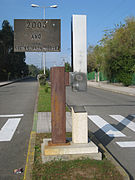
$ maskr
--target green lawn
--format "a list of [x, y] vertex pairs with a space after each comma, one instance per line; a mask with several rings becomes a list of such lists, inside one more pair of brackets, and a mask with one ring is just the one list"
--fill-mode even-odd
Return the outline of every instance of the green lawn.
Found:
[[[39, 89], [39, 91], [38, 104], [37, 108], [38, 112], [51, 112], [51, 88], [48, 83], [44, 86], [40, 86]], [[66, 107], [66, 111], [69, 111], [68, 107]]]
[[[114, 165], [113, 165], [105, 158], [101, 161], [86, 159], [81, 160], [63, 161], [53, 161], [42, 164], [41, 157], [41, 143], [43, 142], [43, 138], [49, 138], [51, 137], [51, 133], [44, 133], [42, 134], [37, 134], [36, 138], [35, 153], [35, 159], [33, 167], [32, 180], [122, 180], [123, 178], [120, 174], [116, 169]], [[67, 133], [65, 137], [72, 137], [71, 133]]]
[[[51, 112], [51, 89], [48, 84], [45, 86], [41, 86], [40, 85], [39, 90], [38, 105], [37, 108], [38, 112]], [[47, 85], [48, 87], [48, 92], [47, 92], [46, 88], [47, 90]]]

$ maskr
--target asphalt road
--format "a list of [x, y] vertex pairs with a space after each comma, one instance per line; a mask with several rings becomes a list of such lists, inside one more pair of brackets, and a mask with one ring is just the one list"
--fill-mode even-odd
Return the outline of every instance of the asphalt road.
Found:
[[0, 180], [12, 180], [20, 179], [23, 177], [23, 173], [21, 174], [15, 175], [13, 172], [14, 169], [21, 168], [25, 168], [29, 139], [33, 121], [34, 108], [35, 104], [36, 96], [37, 96], [38, 84], [36, 80], [34, 79], [29, 79], [18, 82], [2, 87], [0, 87]]
[[[66, 92], [66, 101], [69, 106], [73, 106], [76, 105], [80, 106], [84, 106], [88, 113], [88, 120], [89, 130], [95, 134], [97, 138], [119, 162], [125, 169], [129, 174], [131, 179], [135, 179], [135, 97], [111, 92], [91, 87], [88, 87], [88, 88], [87, 92], [72, 92], [70, 87], [67, 87]], [[109, 116], [112, 115], [114, 116]], [[122, 142], [123, 144], [120, 143]]]

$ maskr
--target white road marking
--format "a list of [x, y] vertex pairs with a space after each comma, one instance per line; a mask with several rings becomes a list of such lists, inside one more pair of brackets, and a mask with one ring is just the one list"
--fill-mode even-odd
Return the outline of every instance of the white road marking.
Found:
[[92, 122], [96, 124], [100, 129], [101, 127], [101, 131], [102, 129], [108, 136], [113, 137], [123, 137], [127, 136], [125, 135], [111, 125], [104, 120], [104, 119], [97, 115], [89, 115], [88, 118], [92, 120]]
[[2, 128], [1, 127], [0, 134], [0, 141], [10, 141], [11, 140], [18, 125], [21, 119], [22, 118], [9, 118], [8, 120]]
[[124, 142], [115, 142], [121, 147], [135, 147], [135, 141], [126, 141]]
[[21, 117], [25, 115], [23, 114], [16, 114], [12, 115], [0, 115], [0, 118], [3, 118], [8, 117], [6, 118], [15, 117]]
[[124, 117], [120, 115], [110, 115], [110, 117], [111, 117], [124, 125], [133, 131], [135, 131], [135, 123]]

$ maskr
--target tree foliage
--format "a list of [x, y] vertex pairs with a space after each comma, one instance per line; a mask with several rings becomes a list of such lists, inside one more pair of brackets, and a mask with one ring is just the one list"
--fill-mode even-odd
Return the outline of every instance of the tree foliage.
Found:
[[102, 70], [103, 62], [103, 53], [102, 46], [96, 45], [98, 46], [89, 46], [87, 53], [87, 62], [88, 60], [87, 65], [87, 70], [88, 72], [97, 71], [95, 72]]
[[[95, 67], [98, 67], [97, 66], [104, 71], [110, 81], [115, 78], [118, 82], [122, 82], [124, 85], [129, 86], [132, 82], [133, 73], [135, 72], [135, 19], [133, 16], [132, 18], [128, 18], [125, 20], [125, 24], [122, 24], [115, 26], [115, 28], [109, 31], [105, 31], [104, 37], [103, 38], [100, 42], [100, 46], [97, 46], [92, 49], [92, 53], [90, 55], [95, 60], [93, 60], [95, 63]], [[90, 61], [92, 61], [92, 58], [90, 58]], [[88, 59], [88, 64], [89, 62], [89, 58]], [[89, 52], [88, 55], [89, 56]]]
[[[45, 68], [45, 73], [46, 79], [49, 79], [50, 75], [50, 69], [49, 68]], [[44, 74], [44, 70], [42, 70], [44, 69], [40, 70], [39, 74]]]
[[25, 53], [14, 53], [13, 46], [14, 37], [14, 33], [12, 28], [7, 20], [4, 20], [2, 24], [2, 28], [0, 31], [0, 80], [7, 80], [15, 78], [19, 78], [28, 74], [28, 67], [25, 62]]
[[71, 72], [72, 69], [69, 63], [67, 62], [65, 62], [65, 72]]
[[38, 75], [40, 72], [39, 68], [32, 64], [30, 65], [28, 65], [29, 73], [29, 75], [34, 77]]

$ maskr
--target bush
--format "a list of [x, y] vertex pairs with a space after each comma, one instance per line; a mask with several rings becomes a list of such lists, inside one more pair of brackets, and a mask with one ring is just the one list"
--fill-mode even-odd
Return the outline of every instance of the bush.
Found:
[[123, 83], [124, 86], [128, 86], [132, 84], [132, 80], [133, 74], [131, 73], [127, 73], [121, 72], [121, 74], [119, 74], [118, 79], [119, 81]]
[[46, 84], [46, 75], [42, 74], [39, 74], [38, 76], [38, 80], [41, 86], [47, 85]]

